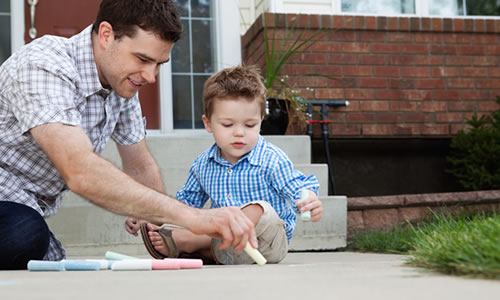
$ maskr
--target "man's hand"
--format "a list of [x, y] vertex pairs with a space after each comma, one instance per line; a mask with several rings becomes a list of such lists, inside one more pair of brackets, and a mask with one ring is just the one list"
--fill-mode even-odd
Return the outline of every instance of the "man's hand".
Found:
[[296, 205], [300, 212], [305, 212], [310, 210], [311, 212], [311, 222], [315, 222], [319, 221], [322, 217], [323, 213], [323, 208], [322, 203], [314, 192], [310, 191], [308, 191], [308, 197], [303, 201], [299, 201]]
[[237, 207], [223, 207], [225, 208], [209, 209], [204, 209], [198, 210], [199, 215], [194, 217], [188, 228], [191, 231], [196, 234], [206, 234], [219, 239], [223, 239], [223, 242], [220, 246], [221, 249], [225, 249], [231, 246], [238, 252], [246, 246], [247, 240], [254, 248], [258, 248], [258, 245], [253, 222]]

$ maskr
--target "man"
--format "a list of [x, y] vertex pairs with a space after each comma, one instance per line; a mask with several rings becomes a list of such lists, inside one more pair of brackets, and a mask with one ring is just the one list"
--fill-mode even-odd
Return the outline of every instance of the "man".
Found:
[[[237, 208], [206, 210], [193, 209], [164, 194], [159, 168], [147, 148], [145, 141], [145, 128], [140, 109], [137, 92], [144, 85], [153, 83], [161, 65], [167, 62], [175, 42], [181, 37], [181, 24], [177, 11], [170, 0], [102, 0], [95, 23], [70, 39], [51, 36], [42, 37], [23, 47], [9, 58], [0, 68], [0, 269], [24, 269], [30, 259], [58, 260], [65, 257], [64, 249], [48, 228], [43, 218], [55, 215], [64, 194], [68, 189], [114, 213], [159, 224], [172, 223], [185, 227], [196, 233], [223, 237], [222, 249], [232, 246], [237, 250], [242, 250], [247, 241], [257, 248], [253, 223]], [[123, 172], [98, 156], [104, 148], [110, 137], [116, 142], [123, 166]]]

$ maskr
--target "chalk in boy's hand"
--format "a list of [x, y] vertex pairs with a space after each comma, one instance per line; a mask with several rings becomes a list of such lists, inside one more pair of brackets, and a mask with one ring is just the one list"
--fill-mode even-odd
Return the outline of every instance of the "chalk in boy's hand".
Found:
[[[302, 212], [301, 215], [301, 219], [306, 222], [309, 221], [311, 221], [311, 213], [309, 209], [308, 211]], [[309, 193], [307, 189], [302, 189], [301, 192], [301, 197], [299, 201], [299, 203], [300, 203], [306, 200], [308, 196]]]

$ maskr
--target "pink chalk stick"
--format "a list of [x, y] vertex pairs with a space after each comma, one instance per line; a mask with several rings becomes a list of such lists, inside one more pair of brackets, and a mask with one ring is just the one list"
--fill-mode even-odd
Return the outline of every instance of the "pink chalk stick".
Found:
[[169, 260], [164, 259], [164, 260], [153, 259], [152, 262], [152, 270], [176, 270], [181, 269], [181, 263], [175, 259]]
[[202, 268], [203, 264], [203, 261], [200, 259], [195, 259], [181, 258], [173, 259], [167, 258], [163, 260], [174, 260], [180, 263], [180, 268], [183, 269], [195, 269]]

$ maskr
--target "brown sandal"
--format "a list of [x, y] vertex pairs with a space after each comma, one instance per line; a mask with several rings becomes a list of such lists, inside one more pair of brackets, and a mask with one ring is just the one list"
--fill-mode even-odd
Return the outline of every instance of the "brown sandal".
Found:
[[174, 228], [183, 228], [173, 225], [167, 224], [163, 225], [160, 229], [156, 230], [160, 235], [164, 242], [168, 250], [168, 256], [163, 255], [155, 249], [150, 239], [149, 240], [148, 230], [145, 222], [140, 225], [141, 236], [147, 250], [152, 257], [157, 259], [170, 258], [179, 258], [179, 253], [176, 246], [175, 242], [172, 236], [172, 232]]

